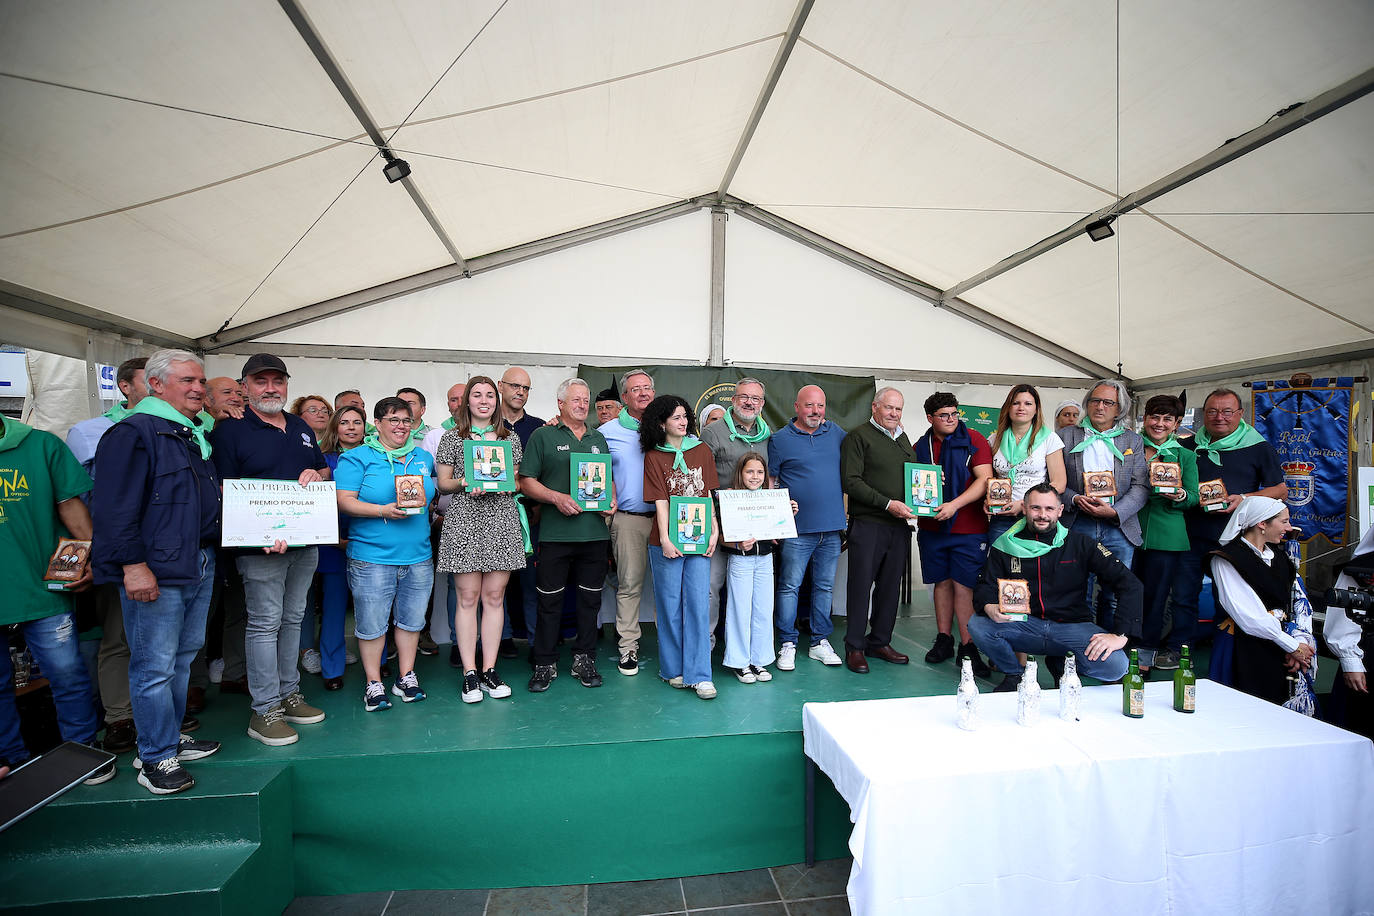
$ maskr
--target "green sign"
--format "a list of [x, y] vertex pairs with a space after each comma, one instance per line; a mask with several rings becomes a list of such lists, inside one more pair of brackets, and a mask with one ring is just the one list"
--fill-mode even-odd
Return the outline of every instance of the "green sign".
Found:
[[969, 405], [961, 405], [959, 409], [961, 417], [970, 429], [978, 432], [991, 442], [996, 427], [1000, 408], [991, 408]]

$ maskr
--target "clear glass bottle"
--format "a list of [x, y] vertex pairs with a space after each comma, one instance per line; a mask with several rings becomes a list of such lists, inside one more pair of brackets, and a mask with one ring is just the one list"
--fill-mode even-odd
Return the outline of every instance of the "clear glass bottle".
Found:
[[973, 731], [979, 726], [979, 693], [975, 682], [971, 664], [971, 659], [965, 658], [962, 663], [961, 675], [956, 695], [957, 715], [957, 724], [962, 729]]
[[1076, 659], [1072, 652], [1066, 654], [1064, 673], [1061, 677], [1059, 687], [1059, 717], [1065, 721], [1078, 721], [1081, 701], [1082, 684], [1076, 669]]
[[1017, 690], [1017, 723], [1026, 726], [1032, 726], [1038, 723], [1039, 715], [1041, 690], [1037, 678], [1037, 665], [1033, 657], [1028, 657], [1023, 675]]

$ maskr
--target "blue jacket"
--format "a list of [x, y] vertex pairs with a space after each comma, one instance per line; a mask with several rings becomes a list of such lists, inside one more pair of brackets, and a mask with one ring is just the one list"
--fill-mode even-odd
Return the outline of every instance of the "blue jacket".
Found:
[[99, 478], [92, 502], [94, 530], [92, 558], [95, 583], [123, 584], [123, 565], [145, 562], [162, 585], [189, 585], [199, 580], [199, 548], [214, 545], [219, 537], [220, 482], [212, 462], [203, 460], [188, 431], [164, 419], [144, 414], [133, 414], [111, 428], [101, 439], [94, 459]]

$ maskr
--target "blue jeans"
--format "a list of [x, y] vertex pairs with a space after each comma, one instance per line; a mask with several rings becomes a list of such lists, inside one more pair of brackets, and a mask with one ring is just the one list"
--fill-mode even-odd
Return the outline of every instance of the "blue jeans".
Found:
[[796, 623], [799, 591], [809, 563], [811, 568], [812, 586], [810, 628], [813, 647], [834, 632], [831, 617], [833, 584], [840, 551], [840, 531], [832, 531], [799, 535], [781, 542], [781, 578], [777, 591], [776, 621], [780, 642], [796, 645], [798, 638]]
[[345, 571], [321, 573], [321, 629], [319, 639], [319, 650], [321, 658], [321, 677], [326, 678], [338, 678], [343, 676], [346, 664], [345, 623], [349, 593]]
[[673, 559], [666, 559], [660, 546], [649, 545], [648, 554], [654, 582], [660, 675], [665, 681], [680, 676], [687, 685], [711, 681], [711, 673], [708, 595], [710, 579], [710, 559], [705, 556], [683, 556]]
[[214, 550], [201, 548], [199, 559], [200, 578], [195, 583], [179, 586], [159, 585], [159, 595], [154, 601], [143, 602], [130, 599], [121, 586], [120, 593], [126, 636], [130, 650], [129, 671], [130, 690], [140, 758], [144, 764], [153, 764], [177, 754], [181, 722], [184, 716], [190, 664], [204, 643], [209, 606], [214, 585], [215, 555]]
[[992, 546], [993, 542], [1007, 532], [1022, 516], [997, 515], [989, 517], [989, 527], [987, 537], [988, 547]]
[[[44, 676], [49, 680], [61, 736], [64, 740], [87, 744], [94, 741], [99, 724], [95, 699], [87, 668], [79, 650], [79, 640], [73, 616], [69, 611], [20, 624], [26, 642]], [[4, 640], [0, 638], [0, 755], [15, 766], [31, 757], [22, 739], [18, 711], [16, 706], [12, 663]]]
[[776, 660], [773, 645], [773, 608], [774, 602], [773, 559], [772, 555], [750, 556], [729, 554], [725, 556], [728, 584], [724, 664], [728, 667], [741, 668], [749, 665], [766, 666]]
[[[1135, 548], [1127, 539], [1118, 526], [1110, 522], [1097, 520], [1080, 513], [1071, 526], [1072, 530], [1088, 536], [1106, 548], [1129, 569], [1132, 564]], [[1114, 592], [1104, 587], [1099, 592], [1095, 606], [1097, 622], [1103, 629], [1110, 630], [1113, 626], [1117, 600]], [[1086, 599], [1092, 607], [1094, 589], [1097, 584], [1096, 575], [1088, 575]]]
[[[1172, 616], [1172, 625], [1165, 642], [1168, 649], [1178, 652], [1184, 644], [1192, 645], [1197, 636], [1200, 613], [1199, 603], [1203, 582], [1204, 560], [1209, 552], [1218, 549], [1220, 545], [1216, 542], [1194, 542], [1188, 551], [1179, 553], [1171, 594]], [[1214, 593], [1213, 619], [1217, 619]]]
[[1088, 659], [1086, 652], [1089, 640], [1096, 634], [1104, 631], [1093, 623], [1061, 623], [1039, 618], [1031, 618], [1023, 622], [998, 623], [981, 614], [975, 614], [967, 626], [976, 643], [988, 656], [999, 670], [1005, 673], [1022, 673], [1024, 669], [1014, 653], [1018, 651], [1040, 656], [1074, 654], [1078, 673], [1107, 682], [1120, 680], [1128, 669], [1128, 660], [1125, 651], [1115, 650], [1102, 659], [1095, 661]]
[[246, 555], [238, 557], [236, 565], [243, 579], [246, 604], [246, 664], [253, 712], [262, 715], [280, 705], [284, 698], [299, 690], [298, 664], [300, 624], [304, 614], [310, 585], [317, 563], [317, 549], [310, 547], [291, 549], [282, 554]]
[[350, 559], [347, 565], [347, 574], [354, 601], [355, 635], [360, 641], [374, 640], [386, 635], [393, 612], [396, 627], [407, 632], [419, 632], [425, 628], [425, 613], [433, 589], [433, 566], [427, 561], [409, 565], [385, 565]]

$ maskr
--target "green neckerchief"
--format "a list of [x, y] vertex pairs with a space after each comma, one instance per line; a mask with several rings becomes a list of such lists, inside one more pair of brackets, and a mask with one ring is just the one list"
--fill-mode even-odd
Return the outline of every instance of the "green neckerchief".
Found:
[[422, 424], [419, 428], [412, 430], [409, 437], [410, 441], [417, 444], [423, 440], [432, 427]]
[[620, 424], [625, 428], [637, 432], [640, 428], [640, 421], [633, 418], [628, 412], [627, 408], [623, 407], [617, 417]]
[[673, 469], [688, 473], [689, 469], [684, 457], [684, 453], [700, 444], [700, 440], [688, 435], [683, 438], [681, 446], [677, 448], [664, 444], [656, 446], [657, 450], [674, 454]]
[[1126, 458], [1116, 445], [1113, 439], [1125, 432], [1125, 428], [1119, 424], [1106, 431], [1099, 431], [1093, 426], [1089, 417], [1084, 416], [1077, 425], [1085, 430], [1086, 435], [1083, 441], [1069, 451], [1073, 453], [1078, 453], [1083, 451], [1095, 441], [1102, 441], [1116, 458], [1124, 463]]
[[518, 517], [521, 529], [524, 551], [526, 555], [532, 555], [533, 551], [533, 546], [530, 537], [530, 529], [527, 510], [525, 506], [522, 494], [517, 493], [514, 497], [518, 513]]
[[1029, 429], [1019, 442], [1010, 426], [1004, 431], [999, 439], [998, 453], [1009, 463], [1008, 478], [1014, 487], [1016, 475], [1015, 468], [1021, 463], [1048, 438], [1050, 430], [1042, 425], [1038, 435], [1032, 436], [1033, 427]]
[[442, 422], [441, 426], [445, 431], [453, 429], [456, 425], [456, 420], [451, 416]]
[[113, 423], [117, 423], [129, 416], [132, 411], [127, 405], [127, 401], [122, 401], [116, 403], [102, 415]]
[[1062, 546], [1067, 538], [1068, 530], [1061, 524], [1057, 522], [1054, 538], [1050, 543], [1038, 540], [1027, 540], [1016, 536], [1027, 527], [1027, 520], [1023, 517], [1015, 522], [1010, 529], [995, 541], [992, 546], [1003, 553], [1023, 559], [1036, 558]]
[[197, 413], [197, 417], [208, 432], [213, 430], [215, 424], [215, 420], [212, 414], [203, 409]]
[[32, 427], [11, 418], [7, 418], [2, 421], [3, 425], [3, 435], [0, 435], [0, 452], [6, 451], [16, 448], [28, 435], [32, 431]]
[[756, 432], [751, 435], [738, 431], [733, 420], [733, 408], [726, 408], [724, 415], [724, 420], [730, 432], [729, 439], [739, 439], [748, 444], [755, 444], [767, 438], [771, 432], [766, 422], [760, 414], [756, 419]]
[[379, 436], [374, 433], [365, 437], [362, 444], [386, 455], [394, 475], [394, 459], [403, 458], [417, 447], [413, 438], [408, 438], [405, 444], [395, 449], [390, 449], [381, 443]]
[[193, 419], [187, 417], [164, 400], [154, 395], [149, 395], [141, 399], [131, 413], [136, 414], [146, 414], [164, 419], [190, 429], [193, 440], [197, 443], [203, 460], [209, 460], [211, 453], [211, 446], [206, 437], [207, 429], [198, 416]]
[[1196, 452], [1204, 453], [1212, 463], [1219, 467], [1223, 464], [1219, 452], [1245, 448], [1267, 441], [1251, 426], [1242, 419], [1236, 430], [1219, 440], [1213, 441], [1205, 428], [1196, 430], [1194, 438]]
[[1156, 444], [1149, 436], [1145, 436], [1145, 444], [1156, 449], [1156, 460], [1176, 463], [1176, 449], [1182, 448], [1182, 443], [1171, 433], [1163, 443]]
[[483, 427], [471, 426], [470, 429], [470, 433], [476, 434], [479, 438], [485, 436], [486, 433], [495, 432], [496, 430], [495, 424]]

